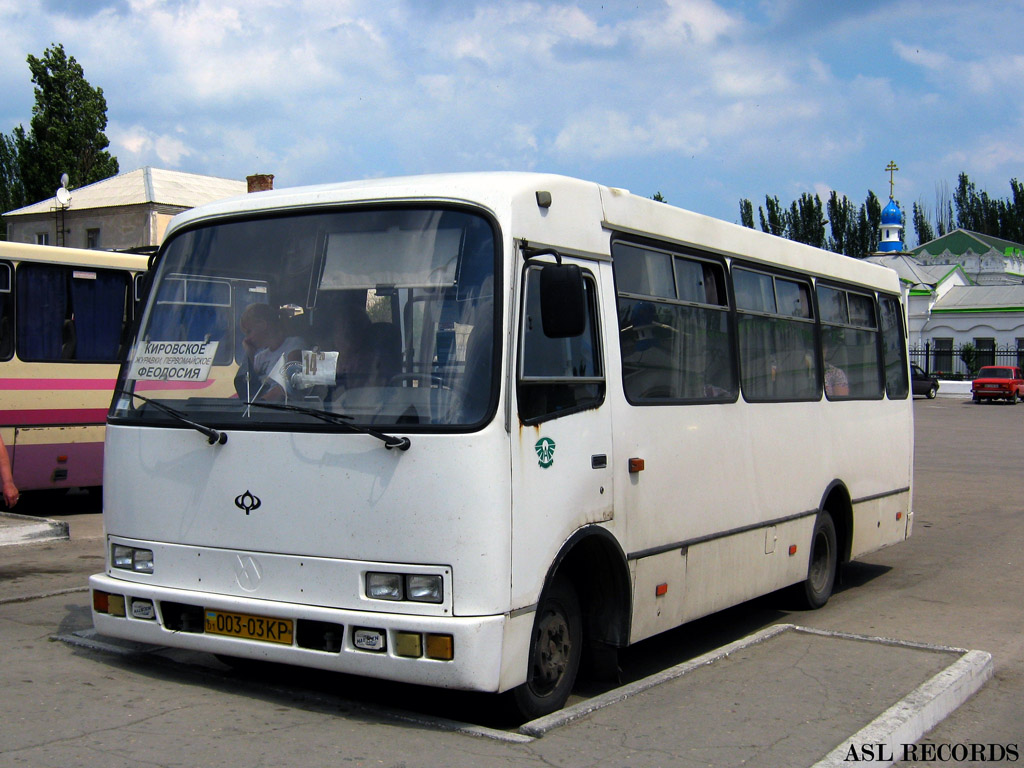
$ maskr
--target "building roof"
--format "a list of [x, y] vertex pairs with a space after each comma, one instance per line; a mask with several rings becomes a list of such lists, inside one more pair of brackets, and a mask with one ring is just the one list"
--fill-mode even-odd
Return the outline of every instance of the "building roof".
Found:
[[933, 305], [932, 312], [1024, 311], [1024, 284], [1015, 285], [981, 286], [954, 286]]
[[[247, 185], [245, 180], [235, 180], [147, 167], [143, 167], [71, 191], [71, 201], [68, 211], [146, 204], [154, 204], [186, 209], [212, 201], [246, 193]], [[5, 213], [6, 217], [26, 215], [51, 214], [56, 206], [56, 197], [51, 198]]]
[[961, 256], [970, 251], [976, 254], [980, 255], [995, 251], [1001, 254], [1006, 254], [1009, 248], [1010, 254], [1024, 252], [1024, 245], [1010, 241], [975, 232], [962, 229], [957, 229], [938, 238], [918, 246], [910, 251], [916, 256], [938, 256], [948, 251], [953, 256]]
[[907, 253], [872, 256], [866, 260], [895, 270], [902, 282], [910, 285], [912, 289], [933, 289], [952, 273], [959, 269], [959, 265], [923, 265]]

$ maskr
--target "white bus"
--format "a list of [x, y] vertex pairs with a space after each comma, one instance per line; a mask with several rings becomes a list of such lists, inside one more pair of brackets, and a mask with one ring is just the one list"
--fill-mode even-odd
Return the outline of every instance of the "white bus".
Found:
[[148, 258], [144, 255], [4, 242], [0, 242], [0, 435], [9, 454], [15, 484], [22, 491], [101, 486], [102, 480], [104, 426], [119, 368], [129, 338]]
[[[558, 176], [498, 173], [399, 178], [274, 191], [206, 205], [175, 218], [160, 253], [152, 291], [108, 418], [105, 491], [106, 571], [91, 578], [95, 627], [106, 636], [448, 688], [505, 692], [529, 718], [562, 707], [581, 662], [762, 594], [790, 586], [811, 607], [822, 606], [831, 594], [838, 564], [907, 538], [911, 529], [912, 416], [900, 284], [891, 270], [701, 216], [616, 189]], [[167, 390], [159, 399], [136, 394], [155, 381], [205, 382], [206, 390]]]

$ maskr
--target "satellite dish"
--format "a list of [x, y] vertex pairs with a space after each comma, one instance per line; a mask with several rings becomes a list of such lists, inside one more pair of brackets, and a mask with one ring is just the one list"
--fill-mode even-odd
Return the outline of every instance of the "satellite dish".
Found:
[[71, 201], [71, 196], [66, 187], [62, 186], [56, 192], [56, 202], [62, 207], [68, 207]]

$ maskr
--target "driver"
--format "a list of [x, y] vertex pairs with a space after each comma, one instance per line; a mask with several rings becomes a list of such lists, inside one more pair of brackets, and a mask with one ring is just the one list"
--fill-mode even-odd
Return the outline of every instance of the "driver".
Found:
[[348, 388], [378, 386], [383, 386], [401, 370], [401, 343], [399, 330], [389, 322], [371, 322], [365, 307], [365, 294], [357, 292], [341, 299], [336, 306], [331, 327], [331, 346], [339, 352], [336, 382], [339, 387]]
[[300, 360], [304, 341], [300, 336], [287, 336], [284, 323], [277, 308], [265, 303], [255, 303], [245, 308], [240, 319], [240, 328], [244, 335], [243, 344], [247, 357], [246, 388], [247, 400], [283, 400], [286, 394], [282, 384], [271, 376], [281, 359], [290, 360]]

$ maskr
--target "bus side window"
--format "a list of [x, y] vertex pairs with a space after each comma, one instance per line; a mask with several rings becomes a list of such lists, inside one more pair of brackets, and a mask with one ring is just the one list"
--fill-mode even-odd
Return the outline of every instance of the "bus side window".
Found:
[[903, 314], [899, 299], [891, 296], [881, 296], [880, 301], [886, 385], [886, 393], [890, 399], [905, 399], [910, 391], [907, 373], [906, 346], [903, 330]]
[[635, 405], [680, 403], [729, 402], [737, 398], [738, 388], [733, 351], [733, 336], [723, 263], [705, 258], [616, 241], [613, 245], [613, 267], [616, 279], [619, 334], [624, 390], [628, 402]]
[[[825, 394], [828, 399], [873, 399], [883, 396], [879, 348], [879, 336], [873, 296], [837, 287], [832, 287], [818, 283], [817, 292], [822, 321], [822, 349], [825, 367]], [[834, 385], [835, 381], [842, 382], [837, 389]]]
[[597, 405], [603, 400], [605, 388], [603, 368], [597, 326], [596, 287], [592, 276], [584, 270], [586, 321], [582, 334], [565, 338], [549, 338], [544, 333], [541, 313], [540, 290], [541, 266], [530, 266], [526, 273], [520, 346], [518, 398], [520, 418], [526, 423], [536, 423]]
[[9, 360], [13, 356], [14, 346], [13, 311], [14, 307], [12, 290], [13, 286], [13, 273], [12, 266], [6, 262], [0, 262], [0, 360]]

